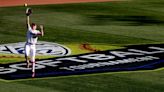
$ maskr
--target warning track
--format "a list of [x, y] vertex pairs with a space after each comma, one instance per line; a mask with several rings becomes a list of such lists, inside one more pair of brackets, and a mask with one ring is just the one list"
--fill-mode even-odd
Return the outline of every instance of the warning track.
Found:
[[35, 5], [50, 4], [57, 4], [72, 3], [76, 3], [91, 2], [98, 2], [113, 1], [123, 1], [121, 0], [1, 0], [0, 3], [0, 7], [15, 6], [21, 6], [25, 4], [23, 3], [26, 3], [30, 5]]

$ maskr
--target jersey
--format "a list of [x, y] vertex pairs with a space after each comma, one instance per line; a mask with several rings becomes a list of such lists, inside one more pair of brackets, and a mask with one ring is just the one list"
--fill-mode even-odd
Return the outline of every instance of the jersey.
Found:
[[40, 31], [38, 30], [32, 30], [31, 26], [30, 28], [29, 26], [26, 36], [27, 36], [27, 43], [35, 45], [36, 44], [38, 39], [38, 35], [36, 34], [40, 34]]

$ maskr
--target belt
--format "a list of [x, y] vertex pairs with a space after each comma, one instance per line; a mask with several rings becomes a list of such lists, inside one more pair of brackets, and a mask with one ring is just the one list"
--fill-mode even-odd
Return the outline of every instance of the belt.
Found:
[[36, 44], [32, 43], [26, 42], [26, 45], [34, 45]]

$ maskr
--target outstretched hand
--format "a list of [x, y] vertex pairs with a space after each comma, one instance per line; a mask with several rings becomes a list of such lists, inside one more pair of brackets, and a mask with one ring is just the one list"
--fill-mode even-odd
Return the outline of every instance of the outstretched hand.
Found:
[[40, 25], [40, 29], [43, 29], [43, 25]]
[[41, 33], [42, 36], [44, 36], [44, 32], [43, 25], [40, 25]]

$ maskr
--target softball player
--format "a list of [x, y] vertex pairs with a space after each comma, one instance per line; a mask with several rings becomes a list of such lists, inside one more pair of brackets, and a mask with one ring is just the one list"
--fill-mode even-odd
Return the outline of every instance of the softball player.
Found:
[[[26, 11], [26, 17], [27, 31], [26, 36], [27, 38], [25, 46], [25, 57], [27, 64], [27, 68], [29, 68], [31, 63], [32, 63], [32, 74], [33, 72], [32, 77], [36, 76], [35, 75], [35, 59], [36, 49], [36, 45], [38, 37], [38, 36], [42, 35], [40, 36], [44, 36], [43, 25], [40, 25], [40, 32], [39, 30], [35, 30], [37, 29], [37, 25], [35, 23], [31, 23], [31, 26], [30, 23], [30, 16], [32, 12], [33, 11], [29, 8], [27, 8]], [[29, 57], [31, 58], [28, 58]]]

